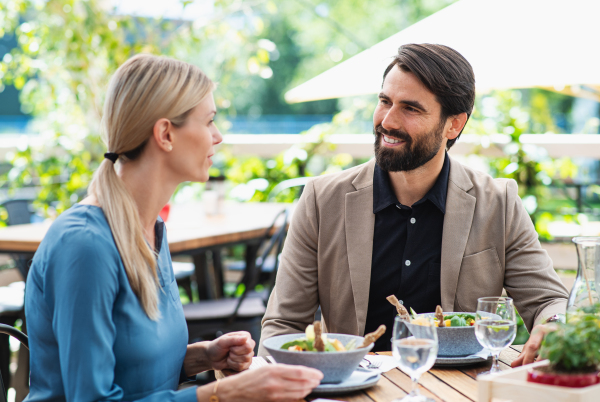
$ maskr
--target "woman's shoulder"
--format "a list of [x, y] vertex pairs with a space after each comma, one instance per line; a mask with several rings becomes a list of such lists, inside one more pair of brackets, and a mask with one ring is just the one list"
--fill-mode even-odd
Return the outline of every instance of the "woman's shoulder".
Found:
[[61, 259], [65, 257], [76, 258], [81, 255], [90, 258], [97, 256], [103, 259], [108, 259], [119, 261], [120, 257], [112, 236], [112, 232], [101, 208], [95, 206], [76, 204], [57, 218], [50, 227], [35, 255], [47, 261], [57, 258]]
[[67, 238], [71, 241], [76, 243], [94, 238], [99, 241], [103, 239], [108, 240], [113, 243], [111, 230], [101, 208], [90, 205], [75, 204], [75, 205], [60, 215], [53, 223], [49, 229], [44, 239], [59, 241], [63, 241]]

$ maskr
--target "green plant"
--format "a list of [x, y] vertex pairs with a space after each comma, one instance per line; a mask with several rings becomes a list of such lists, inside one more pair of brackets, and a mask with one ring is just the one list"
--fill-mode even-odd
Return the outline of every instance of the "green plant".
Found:
[[552, 369], [558, 372], [572, 373], [579, 372], [593, 372], [599, 370], [600, 366], [600, 320], [596, 314], [582, 314], [575, 320], [571, 320], [566, 324], [559, 323], [556, 330], [547, 334], [543, 340], [540, 352], [541, 357], [549, 359]]

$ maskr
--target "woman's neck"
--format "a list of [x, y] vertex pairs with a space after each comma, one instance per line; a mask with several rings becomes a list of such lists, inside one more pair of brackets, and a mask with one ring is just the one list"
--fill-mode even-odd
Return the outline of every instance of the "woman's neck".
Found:
[[164, 171], [157, 167], [160, 164], [152, 164], [148, 158], [140, 158], [139, 160], [128, 162], [121, 165], [118, 174], [127, 189], [132, 196], [137, 206], [144, 233], [147, 240], [153, 245], [154, 235], [154, 227], [157, 217], [164, 206], [168, 202], [176, 188], [178, 183], [177, 183], [165, 176]]

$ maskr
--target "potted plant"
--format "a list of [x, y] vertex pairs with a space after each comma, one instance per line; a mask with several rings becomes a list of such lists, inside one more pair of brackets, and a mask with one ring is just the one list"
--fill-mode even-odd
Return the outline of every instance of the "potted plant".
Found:
[[600, 383], [600, 320], [596, 314], [581, 314], [571, 318], [567, 324], [557, 324], [556, 329], [545, 336], [540, 351], [540, 357], [548, 359], [549, 365], [535, 368], [528, 372], [527, 381], [539, 383], [571, 387], [583, 387]]

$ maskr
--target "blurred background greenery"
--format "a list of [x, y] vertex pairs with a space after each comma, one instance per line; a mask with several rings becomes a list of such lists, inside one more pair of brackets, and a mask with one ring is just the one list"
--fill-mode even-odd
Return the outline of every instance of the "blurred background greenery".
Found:
[[[2, 169], [1, 185], [13, 194], [17, 188], [36, 187], [35, 208], [43, 216], [54, 216], [85, 196], [87, 186], [104, 150], [99, 130], [104, 91], [111, 73], [134, 53], [145, 52], [175, 57], [198, 65], [220, 84], [214, 96], [219, 110], [217, 123], [223, 133], [250, 132], [284, 132], [288, 128], [311, 139], [271, 158], [233, 155], [225, 147], [216, 159], [212, 174], [227, 176], [231, 197], [243, 201], [291, 201], [297, 197], [297, 189], [287, 190], [270, 197], [269, 193], [280, 181], [302, 176], [312, 176], [343, 169], [365, 161], [343, 154], [333, 154], [328, 138], [332, 134], [368, 133], [372, 130], [370, 121], [376, 101], [374, 96], [288, 104], [282, 96], [288, 90], [448, 5], [453, 0], [293, 1], [214, 1], [200, 19], [163, 18], [159, 15], [133, 16], [105, 0], [3, 0], [0, 4], [0, 50], [1, 104], [15, 104], [17, 93], [21, 116], [27, 120], [26, 132], [39, 134], [40, 140], [20, 146], [8, 155]], [[572, 189], [568, 185], [578, 180], [595, 184], [598, 168], [596, 161], [576, 163], [568, 158], [554, 159], [519, 142], [522, 133], [570, 133], [579, 122], [572, 117], [575, 98], [538, 89], [498, 91], [478, 97], [475, 111], [464, 132], [481, 136], [481, 145], [466, 160], [497, 177], [509, 177], [517, 180], [525, 204], [542, 239], [553, 239], [547, 225], [557, 219], [567, 221], [595, 220], [599, 186]], [[490, 135], [503, 132], [511, 137], [502, 157], [493, 158], [478, 156], [478, 150], [488, 146]], [[199, 197], [204, 185], [187, 184], [175, 194], [182, 200]], [[597, 117], [585, 122], [582, 132], [598, 133]], [[180, 3], [186, 12], [193, 4], [188, 1]], [[0, 210], [0, 220], [6, 220], [6, 213]]]
[[[5, 198], [15, 197], [22, 189], [33, 189], [34, 207], [41, 218], [54, 217], [85, 196], [88, 184], [105, 151], [99, 130], [104, 93], [111, 74], [132, 55], [142, 52], [174, 57], [197, 65], [219, 84], [214, 96], [218, 109], [217, 125], [224, 134], [302, 134], [302, 141], [279, 154], [268, 157], [235, 154], [225, 145], [215, 157], [211, 176], [226, 176], [230, 198], [240, 201], [272, 201], [291, 202], [299, 196], [297, 187], [275, 193], [277, 184], [289, 179], [334, 172], [365, 162], [367, 158], [355, 158], [348, 154], [336, 153], [329, 136], [336, 134], [352, 135], [370, 133], [376, 95], [290, 104], [284, 101], [285, 92], [454, 2], [450, 0], [287, 0], [228, 0], [171, 2], [183, 11], [177, 16], [164, 16], [159, 13], [134, 14], [116, 6], [112, 0], [0, 0], [0, 144], [8, 133], [17, 132], [23, 137], [0, 164], [0, 188]], [[597, 222], [600, 205], [597, 160], [561, 158], [553, 159], [536, 147], [521, 142], [521, 135], [551, 133], [599, 134], [598, 103], [538, 89], [503, 90], [477, 96], [475, 111], [464, 132], [478, 136], [478, 146], [460, 160], [497, 177], [508, 177], [518, 181], [520, 194], [542, 240], [555, 240], [550, 226], [556, 222], [575, 223]], [[175, 192], [175, 203], [200, 199], [205, 184], [186, 183]], [[499, 157], [482, 156], [497, 133], [509, 136]], [[197, 2], [207, 6], [199, 15], [192, 12]], [[7, 213], [0, 207], [0, 225], [6, 225]], [[519, 342], [528, 339], [521, 324]]]

